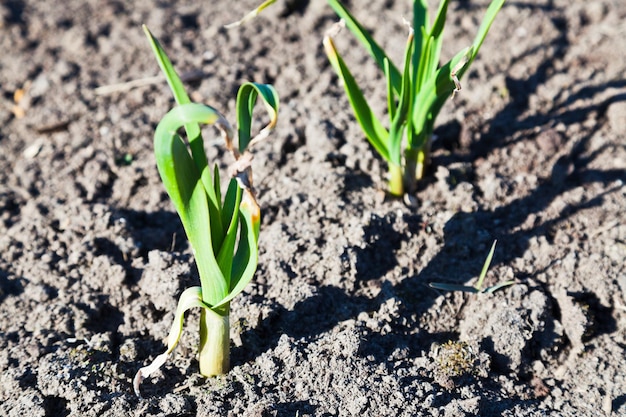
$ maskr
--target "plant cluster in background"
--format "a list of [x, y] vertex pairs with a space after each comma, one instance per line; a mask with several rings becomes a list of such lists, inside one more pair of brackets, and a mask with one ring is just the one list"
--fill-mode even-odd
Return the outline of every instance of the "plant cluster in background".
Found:
[[[439, 67], [442, 39], [449, 0], [441, 0], [433, 24], [429, 24], [427, 0], [414, 0], [413, 5], [413, 16], [404, 54], [404, 64], [401, 71], [394, 65], [383, 50], [339, 0], [326, 0], [342, 21], [361, 43], [383, 71], [387, 86], [387, 107], [389, 120], [387, 127], [375, 116], [350, 70], [339, 54], [332, 39], [333, 32], [324, 37], [325, 51], [333, 67], [342, 81], [357, 120], [370, 143], [388, 164], [390, 194], [397, 196], [415, 192], [417, 181], [422, 178], [429, 159], [430, 145], [436, 118], [446, 100], [461, 88], [459, 80], [467, 70], [476, 56], [495, 17], [505, 0], [492, 0], [472, 45], [460, 51], [450, 60]], [[404, 147], [402, 137], [406, 137]]]
[[[182, 333], [184, 314], [189, 308], [200, 307], [200, 338], [199, 355], [200, 373], [206, 377], [226, 373], [229, 369], [230, 327], [229, 322], [230, 302], [251, 280], [258, 264], [258, 239], [260, 220], [260, 210], [252, 191], [250, 147], [267, 136], [276, 124], [279, 100], [276, 92], [270, 84], [245, 83], [239, 89], [236, 102], [238, 137], [238, 147], [233, 144], [234, 131], [224, 117], [212, 107], [191, 102], [180, 79], [160, 44], [144, 25], [144, 30], [178, 104], [163, 117], [155, 130], [154, 147], [158, 170], [166, 190], [178, 213], [193, 251], [199, 274], [201, 286], [188, 288], [180, 296], [173, 323], [167, 339], [167, 350], [147, 366], [139, 370], [134, 380], [134, 390], [139, 395], [140, 382], [160, 367], [177, 345]], [[223, 197], [217, 165], [211, 173], [205, 152], [199, 124], [213, 124], [221, 130], [227, 148], [234, 156], [235, 160], [229, 172], [231, 179]], [[259, 97], [270, 115], [270, 123], [253, 138], [251, 134], [252, 112]], [[187, 144], [177, 132], [183, 127], [187, 132]]]

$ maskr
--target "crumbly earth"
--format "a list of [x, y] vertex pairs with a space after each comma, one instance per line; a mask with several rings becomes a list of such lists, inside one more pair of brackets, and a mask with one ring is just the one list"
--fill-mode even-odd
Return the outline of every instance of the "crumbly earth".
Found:
[[[443, 108], [437, 126], [432, 166], [416, 194], [416, 208], [384, 196], [386, 166], [364, 139], [341, 87], [322, 50], [321, 39], [337, 18], [323, 0], [281, 0], [243, 28], [223, 29], [257, 4], [258, 0], [165, 2], [101, 0], [8, 0], [0, 4], [0, 127], [0, 416], [626, 416], [626, 80], [626, 1], [538, 0], [505, 3], [457, 97]], [[152, 151], [152, 133], [161, 116], [174, 104], [162, 77], [129, 90], [116, 84], [158, 76], [159, 70], [140, 27], [145, 22], [167, 49], [194, 99], [213, 105], [233, 119], [236, 88], [245, 80], [274, 83], [281, 97], [280, 124], [270, 139], [257, 147], [253, 167], [262, 215], [260, 264], [254, 280], [232, 304], [232, 372], [210, 380], [199, 376], [196, 356], [198, 313], [188, 314], [186, 331], [171, 361], [142, 385], [144, 399], [133, 395], [131, 381], [136, 371], [162, 352], [179, 293], [197, 282], [197, 272], [181, 226], [159, 180]], [[411, 15], [410, 1], [372, 0], [366, 5], [352, 0], [351, 9], [399, 65], [407, 29], [402, 17]], [[335, 40], [379, 115], [385, 110], [385, 88], [381, 73], [347, 30]], [[443, 57], [448, 58], [471, 42], [489, 1], [451, 1]], [[472, 285], [495, 238], [498, 244], [486, 286], [513, 279], [516, 284], [491, 294], [446, 293], [429, 288], [429, 281]], [[224, 169], [231, 161], [215, 133], [207, 128], [207, 153]]]

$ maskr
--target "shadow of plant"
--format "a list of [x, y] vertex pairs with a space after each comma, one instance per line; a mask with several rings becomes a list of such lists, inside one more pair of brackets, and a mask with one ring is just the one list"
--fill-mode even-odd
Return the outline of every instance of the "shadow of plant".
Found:
[[24, 292], [24, 287], [20, 279], [14, 277], [10, 277], [8, 273], [4, 271], [0, 271], [0, 303], [2, 303], [7, 296], [16, 296]]

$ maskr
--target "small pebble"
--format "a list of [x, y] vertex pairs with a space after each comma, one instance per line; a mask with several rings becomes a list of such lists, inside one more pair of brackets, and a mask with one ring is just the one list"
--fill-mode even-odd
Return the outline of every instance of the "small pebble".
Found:
[[610, 105], [607, 109], [606, 114], [607, 119], [610, 127], [613, 132], [623, 132], [623, 130], [626, 125], [626, 101], [616, 101]]

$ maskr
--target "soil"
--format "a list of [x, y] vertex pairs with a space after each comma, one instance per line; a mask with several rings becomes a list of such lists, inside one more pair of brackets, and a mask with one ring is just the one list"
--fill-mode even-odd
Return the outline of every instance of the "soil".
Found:
[[[34, 1], [9, 0], [0, 4], [0, 90], [0, 416], [626, 416], [626, 184], [626, 1], [549, 0], [505, 3], [457, 97], [446, 104], [438, 120], [431, 167], [412, 207], [384, 195], [386, 166], [363, 137], [340, 85], [322, 50], [321, 39], [337, 18], [324, 1], [281, 0], [243, 28], [223, 29], [259, 2], [166, 2], [102, 0]], [[143, 22], [161, 39], [195, 100], [211, 104], [233, 119], [236, 88], [245, 80], [273, 83], [281, 96], [280, 124], [270, 138], [256, 149], [254, 163], [256, 187], [262, 211], [260, 264], [254, 280], [232, 303], [232, 371], [223, 377], [201, 378], [196, 357], [198, 312], [188, 314], [185, 334], [171, 361], [142, 385], [143, 399], [134, 395], [131, 382], [136, 371], [162, 352], [179, 293], [197, 282], [197, 272], [179, 220], [159, 180], [152, 151], [153, 129], [174, 101], [162, 78], [137, 88], [102, 91], [97, 88], [160, 75], [141, 26]], [[411, 15], [411, 1], [371, 0], [366, 8], [350, 2], [355, 14], [399, 64], [407, 30], [401, 17]], [[385, 87], [379, 70], [347, 30], [335, 39], [379, 115], [385, 110]], [[444, 60], [472, 42], [488, 0], [451, 2], [443, 50]], [[472, 285], [494, 240], [499, 243], [485, 285], [514, 280], [516, 284], [491, 294], [444, 292], [429, 288], [430, 281]], [[231, 162], [215, 131], [206, 130], [208, 156], [223, 168]]]

